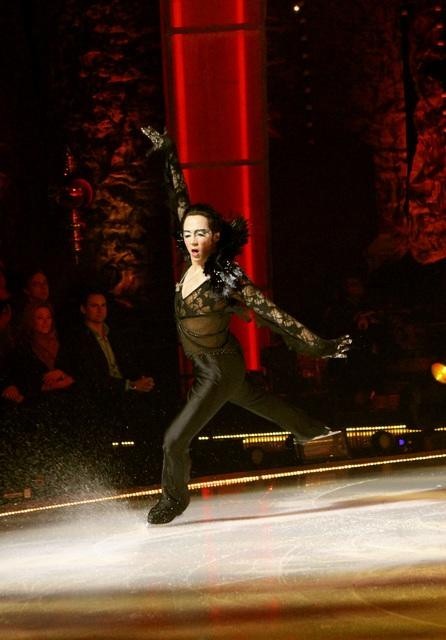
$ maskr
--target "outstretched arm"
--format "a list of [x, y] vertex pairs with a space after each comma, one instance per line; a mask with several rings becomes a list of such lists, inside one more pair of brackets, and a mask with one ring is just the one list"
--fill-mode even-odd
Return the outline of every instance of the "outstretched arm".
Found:
[[328, 358], [345, 358], [351, 344], [351, 338], [347, 335], [331, 340], [324, 339], [314, 333], [290, 315], [282, 310], [261, 293], [262, 292], [247, 279], [235, 297], [242, 300], [245, 306], [254, 311], [259, 324], [269, 327], [273, 331], [281, 336], [289, 347], [296, 351], [317, 357]]
[[180, 223], [185, 211], [190, 203], [188, 191], [177, 155], [176, 149], [174, 144], [165, 131], [160, 133], [152, 127], [147, 126], [141, 128], [142, 133], [149, 138], [153, 146], [151, 151], [163, 151], [165, 159], [165, 177], [169, 193], [169, 197], [173, 200], [173, 207]]

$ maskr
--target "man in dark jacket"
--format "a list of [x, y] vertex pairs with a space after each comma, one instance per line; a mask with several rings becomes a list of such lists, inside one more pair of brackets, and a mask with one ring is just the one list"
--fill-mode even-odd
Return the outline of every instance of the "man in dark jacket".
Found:
[[141, 375], [131, 357], [121, 343], [118, 336], [113, 334], [106, 323], [107, 313], [107, 299], [101, 291], [92, 290], [87, 292], [83, 298], [80, 309], [84, 319], [83, 325], [64, 342], [58, 360], [58, 364], [74, 377], [79, 389], [93, 393], [104, 393], [111, 392], [120, 394], [126, 392], [149, 393], [153, 388], [155, 383], [152, 377], [145, 375]]
[[76, 418], [85, 445], [99, 451], [102, 445], [107, 446], [112, 443], [135, 442], [135, 448], [148, 451], [159, 446], [162, 428], [162, 413], [153, 394], [155, 383], [152, 377], [137, 364], [137, 345], [126, 345], [119, 332], [111, 330], [106, 322], [108, 310], [107, 299], [104, 293], [99, 290], [90, 290], [83, 296], [80, 308], [83, 319], [83, 323], [66, 336], [61, 345], [58, 358], [58, 366], [74, 378], [78, 401], [77, 408], [79, 414]]

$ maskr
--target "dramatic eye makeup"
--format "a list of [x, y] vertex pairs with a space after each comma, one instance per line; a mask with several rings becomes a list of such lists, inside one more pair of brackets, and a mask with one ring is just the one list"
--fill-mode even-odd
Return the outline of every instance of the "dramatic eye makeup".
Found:
[[183, 231], [183, 239], [190, 239], [192, 236], [197, 237], [205, 237], [210, 234], [211, 231], [208, 229], [199, 229], [192, 232], [193, 231], [186, 231], [188, 230]]

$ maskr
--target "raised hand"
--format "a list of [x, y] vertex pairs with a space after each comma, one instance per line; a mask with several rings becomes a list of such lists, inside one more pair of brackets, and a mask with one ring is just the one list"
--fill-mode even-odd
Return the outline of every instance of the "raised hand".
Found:
[[157, 130], [150, 126], [141, 127], [142, 133], [149, 138], [153, 146], [153, 150], [159, 150], [167, 147], [170, 143], [170, 139], [168, 138], [166, 130], [162, 133], [158, 132]]
[[188, 190], [176, 152], [175, 144], [168, 135], [166, 129], [161, 133], [150, 126], [141, 127], [142, 133], [151, 140], [152, 146], [146, 154], [148, 157], [152, 152], [162, 150], [165, 157], [165, 178], [171, 201], [171, 206], [180, 222], [182, 219], [185, 211], [190, 203]]
[[348, 335], [344, 335], [336, 340], [336, 350], [334, 354], [328, 357], [335, 358], [346, 358], [351, 347], [352, 341], [351, 337]]

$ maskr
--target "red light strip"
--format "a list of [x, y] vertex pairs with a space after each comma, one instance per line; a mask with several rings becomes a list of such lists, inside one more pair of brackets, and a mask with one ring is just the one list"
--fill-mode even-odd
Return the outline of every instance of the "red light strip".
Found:
[[[173, 75], [175, 84], [174, 101], [175, 99], [175, 112], [177, 123], [176, 134], [178, 149], [181, 149], [181, 156], [180, 161], [184, 162], [188, 160], [189, 154], [188, 138], [187, 134], [188, 130], [187, 123], [187, 105], [184, 60], [184, 44], [183, 40], [184, 36], [182, 34], [172, 35], [172, 50], [173, 66], [175, 71]], [[180, 3], [178, 2], [173, 4], [176, 8]], [[175, 20], [179, 18], [176, 15]]]
[[182, 4], [183, 0], [171, 0], [170, 4], [171, 10], [171, 23], [173, 27], [182, 26], [183, 24], [183, 17]]
[[[250, 154], [247, 98], [248, 94], [247, 73], [246, 33], [242, 30], [237, 35], [237, 64], [239, 95], [240, 158], [243, 162], [247, 162]], [[240, 167], [240, 182], [242, 211], [251, 227], [253, 226], [252, 203], [249, 165], [245, 164]], [[259, 337], [256, 328], [250, 324], [246, 330], [248, 345], [248, 368], [256, 370], [261, 369]], [[247, 271], [250, 277], [255, 281], [256, 273], [253, 242], [251, 241], [244, 250], [244, 259]], [[237, 24], [242, 24], [246, 21], [245, 6], [245, 0], [237, 0], [235, 15]]]
[[[239, 181], [241, 208], [251, 227], [254, 226], [252, 206], [251, 179], [251, 169], [247, 163], [250, 155], [249, 133], [248, 92], [246, 37], [246, 32], [242, 29], [235, 34], [236, 42], [237, 69], [239, 117], [239, 122], [240, 160], [245, 163], [239, 167]], [[171, 36], [174, 94], [176, 138], [180, 157], [181, 164], [190, 162], [190, 150], [188, 134], [187, 91], [185, 61], [185, 51], [187, 35], [177, 33]], [[260, 357], [260, 337], [255, 327], [251, 324], [245, 327], [245, 341], [247, 348], [247, 364], [249, 369], [257, 370], [261, 368]], [[254, 247], [252, 240], [245, 249], [243, 256], [243, 261], [249, 276], [256, 280], [257, 273]], [[174, 0], [170, 2], [171, 12], [171, 23], [174, 28], [184, 28], [183, 0]], [[234, 0], [234, 23], [244, 25], [246, 21], [246, 0]], [[188, 172], [184, 171], [186, 183], [188, 184]]]

